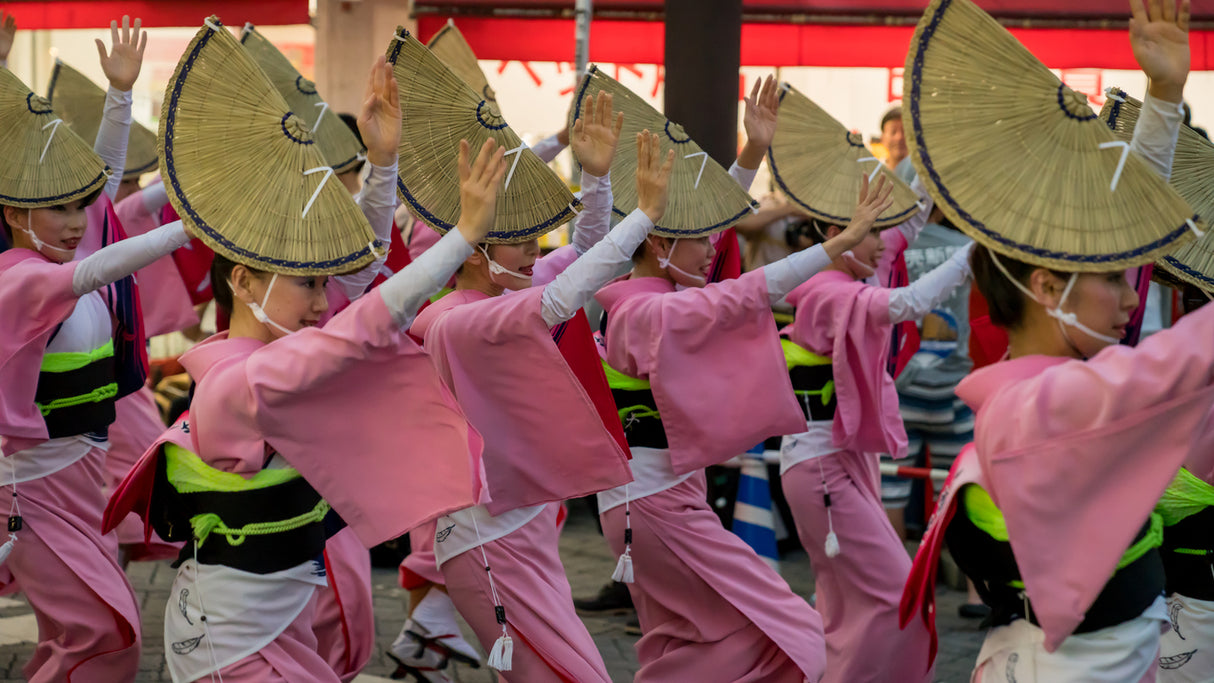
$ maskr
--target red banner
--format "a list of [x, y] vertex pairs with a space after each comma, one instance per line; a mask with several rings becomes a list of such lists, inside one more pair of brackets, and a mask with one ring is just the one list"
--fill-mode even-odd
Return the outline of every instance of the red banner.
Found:
[[306, 24], [310, 21], [307, 0], [259, 0], [255, 2], [232, 0], [16, 0], [5, 3], [4, 9], [15, 16], [20, 30], [105, 28], [109, 26], [111, 21], [127, 15], [140, 18], [143, 27], [199, 27], [208, 16], [215, 14], [227, 25], [239, 27], [246, 22], [263, 25]]
[[[802, 25], [769, 23], [749, 23], [742, 26], [741, 61], [744, 66], [903, 67], [914, 26]], [[479, 59], [568, 62], [574, 60], [574, 21], [565, 19], [458, 16], [457, 24]], [[1126, 30], [1044, 29], [1014, 29], [1010, 32], [1050, 68], [1093, 68], [1137, 70]], [[604, 20], [596, 19], [591, 27], [590, 62], [657, 64], [664, 63], [664, 26], [661, 22]], [[1191, 35], [1192, 70], [1214, 70], [1214, 31], [1193, 31]], [[418, 36], [424, 42], [447, 23], [448, 16], [427, 15], [419, 17]]]

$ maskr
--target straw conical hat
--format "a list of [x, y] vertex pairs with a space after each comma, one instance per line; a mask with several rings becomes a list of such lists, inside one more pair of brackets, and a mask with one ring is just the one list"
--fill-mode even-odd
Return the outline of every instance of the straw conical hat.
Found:
[[894, 187], [892, 197], [895, 203], [874, 223], [877, 228], [891, 227], [906, 221], [919, 210], [919, 196], [865, 147], [862, 136], [854, 134], [803, 94], [784, 83], [780, 104], [777, 130], [768, 154], [768, 162], [773, 178], [786, 196], [815, 218], [835, 225], [846, 225], [854, 214], [864, 175], [875, 181], [874, 171], [884, 176]]
[[[101, 122], [105, 104], [106, 92], [81, 73], [60, 60], [56, 60], [48, 89], [48, 97], [56, 111], [62, 115], [65, 122], [85, 141], [95, 141]], [[155, 170], [158, 162], [156, 134], [140, 124], [132, 121], [127, 149], [124, 177], [135, 177]]]
[[[1205, 221], [1214, 214], [1214, 144], [1187, 126], [1181, 126], [1173, 163], [1170, 183]], [[1214, 235], [1207, 233], [1204, 237], [1189, 243], [1158, 261], [1156, 273], [1163, 269], [1172, 281], [1178, 279], [1209, 291], [1214, 291]], [[1141, 112], [1142, 102], [1113, 87], [1100, 114], [1119, 139], [1130, 141]]]
[[970, 0], [932, 0], [917, 28], [906, 62], [907, 92], [902, 109], [910, 154], [918, 174], [946, 215], [964, 232], [992, 250], [1035, 265], [1071, 272], [1105, 272], [1153, 262], [1192, 238], [1190, 208], [1152, 169], [1125, 148], [1090, 108], [1085, 97], [1070, 90], [1011, 35]]
[[371, 228], [346, 189], [336, 179], [314, 142], [310, 129], [290, 108], [246, 51], [215, 17], [210, 18], [188, 46], [167, 86], [160, 122], [160, 169], [174, 209], [211, 249], [238, 263], [273, 272], [296, 275], [343, 273], [365, 266], [380, 252]]
[[36, 95], [8, 69], [0, 66], [0, 151], [0, 204], [30, 208], [53, 206], [88, 197], [103, 187], [107, 180], [108, 168], [88, 143], [75, 134], [52, 109], [48, 101]]
[[675, 163], [669, 185], [669, 205], [661, 223], [652, 230], [657, 235], [672, 238], [691, 238], [709, 235], [726, 229], [757, 208], [757, 204], [726, 171], [702, 150], [680, 125], [671, 121], [617, 81], [603, 73], [597, 66], [591, 66], [579, 85], [567, 123], [571, 131], [586, 99], [601, 90], [613, 95], [614, 109], [624, 112], [624, 126], [610, 172], [617, 181], [613, 186], [614, 211], [623, 217], [637, 208], [637, 197], [634, 179], [636, 174], [636, 134], [646, 129], [659, 135], [662, 144], [675, 147]]
[[413, 213], [437, 231], [445, 232], [455, 226], [460, 214], [457, 150], [460, 139], [467, 139], [474, 154], [490, 136], [506, 149], [507, 176], [499, 193], [494, 229], [485, 240], [491, 243], [516, 243], [533, 239], [556, 228], [573, 218], [581, 207], [560, 178], [522, 142], [502, 118], [496, 104], [485, 100], [405, 29], [399, 27], [387, 50], [387, 61], [392, 64], [399, 87], [402, 115], [398, 192]]
[[350, 129], [328, 105], [318, 93], [314, 83], [302, 77], [286, 57], [250, 24], [246, 24], [242, 31], [241, 42], [295, 114], [308, 126], [323, 157], [336, 173], [343, 173], [353, 169], [365, 159], [365, 148]]
[[496, 103], [495, 94], [479, 65], [477, 58], [461, 32], [456, 27], [453, 21], [449, 20], [447, 24], [430, 39], [426, 46], [446, 65], [474, 90], [480, 93], [485, 100]]

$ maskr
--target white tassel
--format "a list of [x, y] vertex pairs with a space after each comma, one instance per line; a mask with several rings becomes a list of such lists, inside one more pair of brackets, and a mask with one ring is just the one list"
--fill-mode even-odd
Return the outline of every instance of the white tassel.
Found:
[[822, 459], [819, 458], [818, 461], [823, 491], [823, 501], [828, 523], [828, 533], [825, 539], [824, 546], [825, 555], [829, 558], [834, 558], [840, 554], [840, 547], [838, 539], [833, 527], [833, 519], [831, 511], [832, 503], [831, 496], [827, 486]]
[[612, 575], [612, 579], [617, 582], [624, 583], [634, 583], [634, 576], [633, 563], [630, 554], [630, 549], [626, 549], [619, 559], [615, 570]]
[[503, 635], [496, 640], [491, 650], [488, 660], [488, 666], [498, 671], [510, 671], [512, 667], [513, 643], [512, 638], [503, 630]]
[[825, 541], [825, 553], [828, 558], [832, 558], [838, 556], [840, 552], [840, 548], [837, 536], [832, 529], [827, 535]]
[[0, 545], [0, 566], [4, 563], [13, 550], [16, 538], [15, 536], [11, 536], [3, 545]]

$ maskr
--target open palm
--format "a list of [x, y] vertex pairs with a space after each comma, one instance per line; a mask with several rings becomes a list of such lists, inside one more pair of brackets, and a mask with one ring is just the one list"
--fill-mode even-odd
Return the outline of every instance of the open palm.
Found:
[[1131, 0], [1132, 16], [1130, 23], [1130, 33], [1131, 45], [1135, 58], [1144, 72], [1151, 80], [1184, 85], [1190, 69], [1189, 24], [1190, 6], [1189, 0], [1182, 0], [1178, 10], [1174, 0], [1148, 0], [1146, 7], [1141, 0]]
[[12, 47], [15, 38], [16, 30], [16, 21], [13, 15], [6, 12], [0, 11], [0, 62], [6, 61]]
[[380, 56], [373, 67], [370, 75], [364, 102], [357, 120], [359, 131], [368, 151], [368, 161], [377, 166], [391, 166], [398, 153], [401, 136], [402, 117], [398, 86], [392, 66], [387, 64], [384, 57]]
[[102, 68], [111, 86], [122, 93], [131, 90], [140, 73], [145, 48], [147, 41], [147, 33], [140, 30], [141, 20], [137, 17], [132, 28], [129, 16], [123, 16], [121, 34], [116, 20], [111, 22], [111, 49], [108, 54], [103, 41], [97, 38], [96, 43]]
[[588, 97], [583, 108], [583, 115], [575, 121], [570, 143], [573, 152], [584, 169], [593, 176], [602, 177], [609, 172], [622, 129], [624, 116], [621, 111], [613, 116], [613, 95], [600, 91], [597, 98]]

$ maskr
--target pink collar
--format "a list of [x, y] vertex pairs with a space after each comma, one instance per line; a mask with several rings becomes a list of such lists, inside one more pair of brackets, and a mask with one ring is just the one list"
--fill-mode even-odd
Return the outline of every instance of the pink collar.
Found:
[[976, 413], [996, 391], [1017, 381], [1033, 377], [1050, 368], [1075, 359], [1065, 357], [1040, 355], [1038, 354], [1000, 361], [991, 365], [975, 370], [961, 381], [954, 392]]

